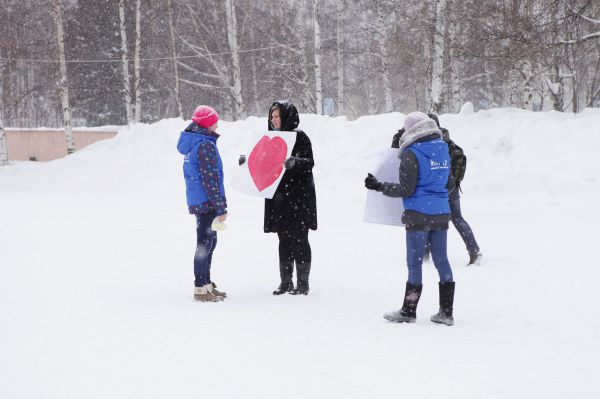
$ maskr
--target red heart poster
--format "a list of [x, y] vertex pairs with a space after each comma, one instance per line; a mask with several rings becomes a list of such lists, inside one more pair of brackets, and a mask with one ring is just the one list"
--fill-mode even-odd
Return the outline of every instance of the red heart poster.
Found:
[[265, 135], [258, 142], [254, 147], [248, 158], [248, 166], [252, 180], [260, 192], [272, 185], [280, 176], [284, 168], [283, 164], [286, 158], [288, 148], [286, 142], [280, 137], [275, 136], [271, 138]]

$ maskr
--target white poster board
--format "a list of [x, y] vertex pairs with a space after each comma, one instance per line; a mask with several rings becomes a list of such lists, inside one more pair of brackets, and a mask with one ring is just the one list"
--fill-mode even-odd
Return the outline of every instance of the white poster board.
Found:
[[251, 148], [246, 153], [246, 162], [238, 168], [238, 170], [231, 183], [232, 187], [238, 191], [248, 195], [271, 199], [274, 194], [285, 171], [284, 164], [285, 160], [290, 156], [296, 140], [297, 132], [270, 131], [254, 132]]
[[[371, 223], [398, 226], [404, 226], [401, 220], [404, 210], [402, 198], [387, 197], [380, 192], [372, 190], [367, 190], [367, 200], [363, 217], [363, 221], [367, 223]], [[399, 183], [399, 173], [400, 161], [398, 149], [388, 148], [377, 153], [377, 157], [380, 161], [374, 170], [373, 174], [380, 182]]]

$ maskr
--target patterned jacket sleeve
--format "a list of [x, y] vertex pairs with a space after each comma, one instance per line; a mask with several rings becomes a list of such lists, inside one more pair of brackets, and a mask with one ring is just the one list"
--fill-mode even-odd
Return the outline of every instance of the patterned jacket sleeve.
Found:
[[204, 142], [199, 145], [198, 156], [201, 180], [207, 194], [208, 199], [217, 215], [221, 215], [226, 213], [226, 200], [225, 193], [221, 191], [220, 182], [221, 176], [219, 175], [218, 156], [215, 145], [209, 142]]

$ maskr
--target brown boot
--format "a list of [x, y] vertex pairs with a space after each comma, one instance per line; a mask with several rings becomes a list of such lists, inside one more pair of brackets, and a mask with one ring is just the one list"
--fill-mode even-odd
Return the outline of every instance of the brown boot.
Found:
[[221, 297], [226, 298], [227, 296], [226, 292], [222, 292], [218, 290], [216, 284], [213, 282], [211, 283], [212, 287], [212, 291], [216, 296], [220, 296]]
[[213, 289], [211, 284], [207, 284], [201, 287], [194, 287], [194, 300], [201, 302], [214, 302], [223, 301], [224, 298], [222, 296], [218, 296], [213, 293]]

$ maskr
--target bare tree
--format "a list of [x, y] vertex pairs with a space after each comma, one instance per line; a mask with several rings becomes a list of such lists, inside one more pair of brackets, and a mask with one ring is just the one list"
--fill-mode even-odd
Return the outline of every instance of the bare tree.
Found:
[[387, 27], [385, 21], [385, 11], [382, 2], [384, 0], [376, 0], [376, 16], [377, 20], [376, 27], [377, 42], [379, 46], [380, 57], [381, 61], [381, 71], [383, 82], [383, 86], [385, 102], [385, 112], [393, 112], [393, 102], [391, 80], [389, 66], [389, 58], [387, 46]]
[[314, 33], [314, 40], [315, 84], [315, 103], [316, 113], [320, 115], [323, 113], [322, 86], [321, 67], [321, 39], [319, 17], [319, 0], [314, 0], [313, 7]]
[[[254, 52], [251, 56], [250, 66], [251, 70], [251, 79], [252, 93], [254, 105], [254, 114], [257, 116], [261, 115], [261, 106], [259, 96], [258, 70], [257, 66], [259, 54], [259, 52]], [[255, 47], [258, 43], [256, 39], [255, 30], [251, 29], [250, 33], [251, 42]]]
[[[363, 51], [363, 64], [367, 66], [368, 68], [364, 68], [362, 69], [366, 74], [367, 79], [363, 83], [366, 93], [366, 106], [367, 114], [374, 114], [376, 111], [376, 96], [374, 91], [375, 89], [371, 82], [373, 78], [372, 68], [368, 67], [373, 65], [373, 58], [372, 53], [368, 47], [367, 51]], [[363, 33], [365, 33], [368, 39], [370, 36], [369, 21], [368, 17], [369, 13], [365, 11], [361, 20], [361, 26]]]
[[134, 82], [135, 104], [134, 121], [138, 124], [141, 120], [141, 91], [140, 68], [141, 37], [141, 26], [140, 28], [141, 12], [140, 10], [141, 6], [141, 0], [136, 0], [136, 10], [135, 33], [134, 62]]
[[337, 74], [337, 99], [338, 106], [337, 115], [345, 115], [344, 104], [344, 61], [344, 24], [345, 20], [344, 16], [345, 12], [345, 0], [337, 0], [336, 5], [337, 5], [336, 14], [336, 40], [337, 50], [336, 54]]
[[[296, 79], [296, 84], [302, 89], [304, 108], [307, 112], [316, 112], [315, 103], [316, 105], [316, 98], [313, 102], [313, 92], [311, 88], [310, 73], [311, 64], [307, 58], [309, 51], [307, 48], [306, 39], [308, 35], [306, 33], [307, 29], [302, 23], [304, 18], [309, 18], [308, 6], [300, 16], [300, 26], [296, 35], [289, 36], [299, 43], [297, 51], [302, 63], [302, 72]], [[293, 30], [288, 29], [288, 32], [293, 33]], [[307, 0], [305, 0], [305, 5], [307, 5]]]
[[242, 95], [242, 87], [239, 49], [237, 33], [237, 20], [235, 10], [234, 0], [225, 0], [227, 33], [228, 41], [231, 52], [232, 62], [232, 77], [233, 83], [231, 89], [233, 92], [233, 99], [235, 106], [235, 116], [238, 118], [245, 118], [246, 116], [245, 106]]
[[135, 34], [133, 61], [133, 77], [130, 76], [130, 70], [129, 66], [130, 60], [127, 33], [126, 7], [125, 0], [119, 0], [119, 14], [121, 45], [121, 60], [123, 72], [123, 80], [124, 95], [127, 119], [127, 124], [138, 123], [141, 121], [141, 114], [142, 110], [141, 105], [141, 81], [140, 77], [141, 69], [140, 61], [141, 43], [141, 0], [136, 0], [134, 36]]
[[441, 113], [443, 108], [442, 97], [441, 99], [443, 83], [444, 42], [445, 18], [444, 18], [446, 10], [447, 0], [435, 0], [435, 25], [433, 45], [433, 62], [431, 76], [431, 100], [430, 111], [437, 113]]
[[459, 43], [459, 36], [462, 23], [455, 17], [454, 8], [456, 6], [455, 1], [451, 0], [447, 7], [447, 19], [450, 19], [446, 24], [447, 35], [446, 35], [448, 43], [445, 47], [448, 49], [448, 71], [449, 77], [448, 82], [449, 90], [447, 111], [453, 111], [459, 108], [462, 104], [462, 96], [461, 89], [463, 85], [460, 80], [461, 60], [458, 55], [459, 49], [463, 47], [463, 43]]
[[71, 111], [69, 101], [69, 94], [67, 72], [65, 54], [62, 8], [61, 0], [54, 0], [54, 17], [56, 32], [56, 38], [58, 46], [60, 71], [60, 80], [59, 84], [60, 92], [63, 114], [65, 134], [67, 145], [67, 151], [69, 155], [75, 152], [75, 147], [72, 129]]
[[[209, 26], [203, 23], [204, 15], [196, 10], [193, 4], [188, 0], [185, 5], [188, 11], [188, 17], [195, 30], [191, 35], [188, 31], [179, 37], [187, 50], [196, 57], [196, 62], [188, 62], [178, 61], [178, 65], [189, 74], [190, 78], [184, 78], [180, 76], [180, 82], [202, 89], [219, 91], [223, 88], [228, 95], [225, 100], [235, 119], [245, 118], [246, 113], [242, 95], [242, 85], [239, 60], [239, 48], [237, 36], [237, 21], [233, 12], [233, 4], [227, 0], [225, 4], [226, 21], [225, 32], [220, 31], [220, 26]], [[214, 46], [222, 39], [224, 32], [230, 52], [220, 52], [212, 51], [209, 46], [211, 40]], [[212, 12], [216, 14], [217, 10], [213, 8]], [[233, 66], [237, 63], [237, 67]]]
[[[328, 93], [336, 103], [337, 113], [353, 117], [398, 109], [405, 112], [415, 109], [454, 112], [463, 101], [472, 101], [477, 108], [515, 106], [524, 108], [581, 111], [585, 106], [600, 106], [600, 2], [596, 0], [374, 0], [281, 0], [276, 6], [269, 0], [169, 0], [162, 2], [120, 1], [69, 0], [63, 4], [65, 62], [68, 66], [71, 123], [91, 124], [132, 123], [145, 117], [154, 120], [177, 113], [181, 115], [193, 105], [203, 101], [219, 107], [224, 118], [242, 118], [249, 110], [259, 116], [274, 96], [295, 101], [304, 112], [321, 112], [323, 97]], [[52, 100], [56, 87], [47, 82], [59, 81], [54, 32], [27, 29], [22, 20], [34, 20], [53, 26], [53, 13], [45, 13], [34, 0], [4, 0], [0, 12], [0, 55], [5, 69], [2, 75], [4, 123], [13, 126], [64, 125], [64, 113], [59, 101]]]
[[[3, 113], [4, 107], [3, 100], [4, 96], [2, 82], [0, 82], [0, 166], [8, 165], [8, 153], [6, 140], [6, 136], [4, 128], [4, 122]], [[4, 72], [4, 63], [0, 61], [2, 68], [2, 72]]]
[[176, 60], [177, 55], [175, 38], [176, 36], [175, 28], [173, 22], [173, 7], [172, 0], [168, 0], [168, 18], [170, 39], [172, 59], [173, 64], [175, 101], [176, 101], [178, 114], [179, 117], [183, 118], [183, 111], [180, 94], [179, 71], [178, 72], [177, 58]]
[[120, 26], [121, 46], [121, 50], [123, 74], [123, 80], [125, 104], [127, 117], [127, 123], [128, 125], [134, 122], [134, 111], [132, 105], [132, 95], [130, 83], [129, 62], [129, 55], [127, 41], [127, 33], [125, 15], [125, 0], [119, 0], [119, 14]]
[[8, 165], [8, 153], [6, 140], [6, 136], [4, 128], [3, 115], [3, 104], [2, 87], [0, 84], [0, 166]]
[[[600, 19], [597, 19], [586, 16], [582, 10], [586, 8], [591, 4], [591, 1], [587, 1], [581, 9], [581, 10], [577, 10], [565, 0], [561, 0], [577, 17], [583, 20], [591, 23], [596, 28], [600, 29]], [[596, 31], [598, 32], [589, 33], [579, 37], [572, 39], [567, 39], [562, 41], [562, 43], [567, 44], [571, 44], [583, 42], [596, 38], [600, 38], [600, 30]]]

